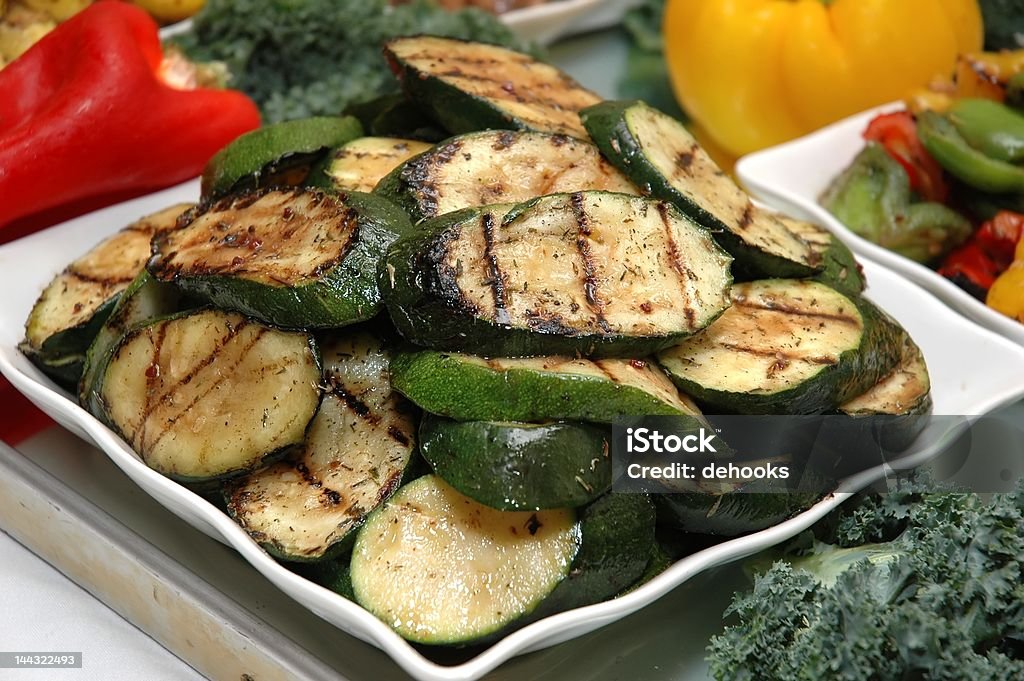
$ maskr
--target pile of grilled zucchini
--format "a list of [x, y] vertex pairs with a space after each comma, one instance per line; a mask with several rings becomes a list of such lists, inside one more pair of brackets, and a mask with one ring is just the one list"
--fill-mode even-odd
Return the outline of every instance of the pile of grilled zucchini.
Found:
[[484, 642], [547, 614], [612, 598], [668, 566], [663, 531], [732, 535], [760, 529], [798, 511], [814, 499], [715, 492], [660, 496], [613, 494], [610, 424], [619, 415], [668, 415], [699, 422], [702, 409], [717, 413], [890, 415], [911, 420], [930, 408], [928, 377], [922, 354], [899, 326], [860, 295], [865, 281], [850, 251], [822, 229], [761, 210], [711, 161], [680, 123], [640, 102], [604, 102], [552, 66], [500, 47], [433, 37], [393, 39], [384, 50], [407, 97], [359, 107], [356, 117], [292, 122], [249, 133], [216, 156], [204, 176], [202, 201], [141, 219], [74, 262], [44, 290], [29, 319], [22, 351], [128, 442], [149, 466], [187, 485], [220, 492], [228, 512], [268, 553], [363, 605], [410, 641], [448, 645]]

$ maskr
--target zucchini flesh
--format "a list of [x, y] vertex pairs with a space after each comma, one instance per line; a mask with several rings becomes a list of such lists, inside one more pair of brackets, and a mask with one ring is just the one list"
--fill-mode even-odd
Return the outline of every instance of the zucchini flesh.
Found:
[[822, 283], [804, 280], [767, 280], [734, 285], [732, 292], [733, 306], [704, 332], [657, 356], [662, 366], [679, 387], [697, 399], [721, 410], [757, 414], [775, 413], [808, 414], [827, 412], [873, 385], [896, 365], [899, 350], [894, 327], [866, 301], [854, 301]]
[[568, 509], [534, 512], [497, 511], [463, 496], [436, 476], [427, 475], [404, 486], [370, 517], [357, 535], [351, 562], [351, 582], [356, 601], [408, 640], [428, 644], [459, 644], [475, 641], [496, 633], [529, 613], [565, 579], [581, 542], [574, 511]]
[[46, 287], [35, 304], [26, 323], [25, 339], [20, 348], [36, 365], [68, 387], [76, 385], [81, 374], [86, 351], [104, 321], [113, 309], [118, 297], [142, 269], [150, 255], [150, 241], [155, 234], [174, 228], [176, 218], [192, 204], [178, 204], [142, 218], [109, 237], [73, 262]]
[[432, 36], [417, 36], [394, 39], [386, 44], [384, 52], [392, 69], [398, 76], [407, 95], [449, 131], [456, 134], [486, 129], [517, 129], [556, 133], [586, 139], [586, 133], [579, 121], [578, 111], [601, 101], [600, 97], [582, 87], [561, 70], [519, 52], [493, 45]]
[[415, 422], [408, 403], [389, 386], [388, 356], [377, 339], [365, 332], [339, 338], [322, 348], [327, 391], [299, 454], [232, 482], [224, 490], [228, 511], [247, 532], [273, 555], [284, 560], [301, 561], [322, 560], [350, 548], [354, 533], [368, 514], [397, 489], [415, 448]]
[[492, 130], [455, 137], [404, 163], [382, 182], [377, 192], [404, 208], [415, 221], [466, 208], [525, 201], [543, 195], [589, 189], [635, 194], [638, 190], [602, 157], [598, 149], [590, 143], [562, 135], [502, 130]]
[[129, 332], [117, 347], [97, 388], [105, 422], [116, 429], [150, 467], [178, 481], [197, 483], [247, 472], [303, 441], [306, 428], [319, 407], [321, 371], [313, 342], [308, 334], [281, 331], [266, 327], [233, 313], [207, 310], [161, 320]]
[[794, 233], [800, 236], [820, 258], [824, 269], [813, 278], [846, 294], [858, 295], [866, 289], [866, 282], [860, 265], [851, 251], [845, 244], [829, 231], [810, 222], [795, 219], [782, 215], [776, 216]]
[[606, 428], [581, 423], [557, 422], [541, 424], [473, 421], [459, 422], [428, 415], [423, 418], [420, 429], [421, 451], [436, 473], [459, 492], [492, 508], [509, 511], [537, 510], [582, 506], [602, 495], [611, 487], [612, 465], [610, 454], [610, 431]]
[[700, 416], [699, 409], [688, 397], [682, 394], [654, 362], [646, 360], [606, 359], [593, 360], [560, 356], [512, 358], [487, 358], [464, 354], [423, 350], [398, 353], [392, 362], [393, 386], [426, 411], [463, 421], [512, 421], [533, 422], [557, 419], [576, 419], [609, 424], [617, 417], [628, 415]]
[[363, 137], [352, 141], [331, 152], [328, 156], [322, 170], [329, 187], [339, 191], [348, 191], [371, 192], [383, 178], [410, 158], [431, 148], [430, 144], [413, 140], [383, 137]]
[[154, 239], [154, 254], [147, 268], [160, 281], [173, 281], [184, 290], [206, 299], [219, 307], [238, 312], [278, 326], [293, 328], [333, 328], [369, 319], [379, 310], [379, 293], [374, 279], [378, 261], [398, 234], [411, 229], [406, 216], [388, 202], [368, 194], [349, 193], [341, 196], [309, 188], [261, 190], [237, 194], [201, 206], [182, 217], [179, 228]]
[[612, 354], [642, 355], [668, 346], [706, 326], [728, 306], [729, 258], [708, 234], [666, 203], [609, 192], [590, 191], [542, 197], [510, 209], [506, 206], [463, 210], [423, 224], [420, 233], [395, 242], [381, 271], [381, 288], [393, 321], [405, 337], [418, 344], [499, 356], [566, 354], [605, 356]]
[[754, 206], [749, 196], [725, 173], [714, 162], [680, 122], [641, 102], [605, 102], [581, 112], [583, 122], [597, 146], [625, 175], [651, 195], [675, 203], [678, 208], [714, 233], [716, 238], [736, 259], [737, 272], [747, 277], [807, 277], [821, 268], [820, 258], [809, 245], [775, 216]]

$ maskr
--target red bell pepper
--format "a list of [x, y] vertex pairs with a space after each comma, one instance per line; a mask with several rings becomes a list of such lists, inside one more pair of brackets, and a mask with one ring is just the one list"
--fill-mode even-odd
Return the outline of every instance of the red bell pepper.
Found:
[[198, 175], [211, 156], [237, 136], [260, 125], [258, 107], [242, 93], [230, 90], [184, 89], [169, 85], [156, 23], [144, 10], [126, 3], [105, 0], [92, 5], [53, 30], [19, 58], [0, 71], [0, 227], [20, 217], [82, 199], [125, 192], [156, 190]]
[[1024, 234], [1024, 215], [1008, 211], [1001, 211], [993, 219], [982, 224], [967, 242], [949, 254], [938, 271], [944, 276], [954, 281], [978, 297], [983, 297], [999, 275], [1007, 269], [1014, 260], [1016, 246]]
[[911, 189], [918, 193], [924, 200], [942, 203], [947, 199], [949, 189], [944, 177], [942, 168], [924, 147], [917, 136], [915, 120], [909, 112], [900, 111], [880, 115], [871, 120], [863, 135], [865, 140], [878, 142], [906, 171], [910, 180]]

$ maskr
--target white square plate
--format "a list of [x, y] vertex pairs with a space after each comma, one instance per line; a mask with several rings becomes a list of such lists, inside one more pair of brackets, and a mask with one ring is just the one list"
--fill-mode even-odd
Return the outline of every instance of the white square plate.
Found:
[[864, 146], [865, 142], [861, 136], [869, 121], [877, 115], [903, 109], [902, 103], [892, 103], [855, 115], [799, 139], [741, 158], [736, 167], [736, 173], [742, 183], [753, 195], [777, 209], [818, 223], [840, 237], [856, 254], [870, 258], [933, 293], [953, 309], [977, 323], [1024, 346], [1024, 325], [994, 310], [930, 268], [875, 244], [859, 236], [844, 225], [818, 202], [818, 198], [836, 176], [848, 166]]
[[[195, 181], [108, 208], [0, 247], [0, 371], [26, 396], [65, 427], [103, 450], [131, 479], [172, 512], [199, 529], [233, 547], [262, 574], [291, 597], [331, 624], [384, 650], [413, 677], [428, 681], [477, 679], [513, 656], [554, 645], [584, 634], [633, 613], [704, 570], [749, 555], [798, 534], [850, 496], [849, 492], [875, 480], [882, 471], [870, 471], [843, 485], [844, 492], [832, 494], [806, 512], [762, 532], [730, 540], [682, 558], [660, 576], [626, 596], [547, 618], [509, 635], [475, 657], [457, 666], [442, 666], [428, 659], [385, 625], [356, 604], [289, 571], [273, 560], [230, 518], [192, 492], [146, 467], [123, 441], [77, 405], [72, 398], [47, 379], [17, 349], [29, 311], [41, 290], [66, 264], [104, 237], [142, 216], [176, 202], [196, 200], [199, 182]], [[984, 413], [1024, 397], [1024, 349], [963, 319], [923, 290], [870, 261], [864, 262], [871, 298], [898, 319], [917, 340], [931, 370], [935, 413], [965, 415]], [[914, 461], [927, 458], [949, 442], [955, 434], [937, 421], [919, 439], [914, 448]]]

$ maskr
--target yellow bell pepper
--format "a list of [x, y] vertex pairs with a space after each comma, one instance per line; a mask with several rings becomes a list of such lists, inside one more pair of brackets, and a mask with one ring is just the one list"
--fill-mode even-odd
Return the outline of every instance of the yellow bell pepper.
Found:
[[905, 96], [912, 89], [923, 85], [936, 76], [952, 72], [958, 54], [979, 51], [983, 40], [982, 18], [976, 0], [668, 0], [663, 27], [667, 64], [676, 95], [689, 115], [726, 151], [739, 155], [791, 139], [858, 111]]
[[996, 279], [988, 292], [986, 302], [989, 306], [1001, 313], [1024, 323], [1024, 237], [1017, 244], [1015, 252], [1015, 259], [1011, 266]]

